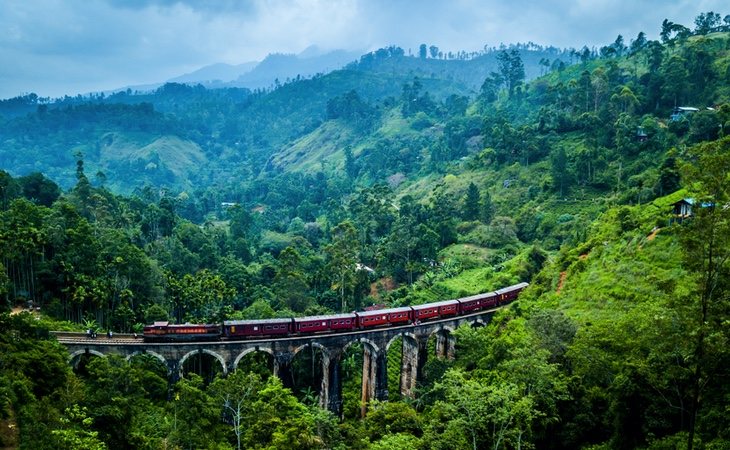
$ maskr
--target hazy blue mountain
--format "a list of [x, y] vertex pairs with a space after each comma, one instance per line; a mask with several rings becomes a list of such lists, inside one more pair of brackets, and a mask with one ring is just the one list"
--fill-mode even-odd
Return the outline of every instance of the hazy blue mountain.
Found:
[[328, 73], [341, 68], [359, 58], [362, 52], [358, 51], [334, 50], [320, 55], [315, 47], [310, 47], [298, 55], [288, 54], [270, 54], [260, 63], [250, 71], [241, 75], [228, 85], [232, 87], [245, 87], [253, 89], [270, 87], [276, 84], [276, 80], [283, 84], [287, 79], [293, 80], [299, 77], [308, 77], [320, 73]]
[[204, 84], [217, 81], [228, 82], [235, 80], [245, 73], [249, 72], [256, 67], [259, 63], [258, 61], [251, 61], [240, 64], [234, 65], [223, 63], [218, 63], [206, 66], [192, 72], [172, 78], [167, 81], [181, 83], [200, 83]]

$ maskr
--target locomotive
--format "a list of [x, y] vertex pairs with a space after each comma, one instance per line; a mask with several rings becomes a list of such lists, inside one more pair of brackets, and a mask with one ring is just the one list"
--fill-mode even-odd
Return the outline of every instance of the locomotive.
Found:
[[496, 291], [450, 300], [418, 305], [330, 315], [252, 320], [227, 320], [220, 324], [171, 324], [167, 322], [155, 322], [151, 325], [145, 325], [143, 332], [144, 340], [149, 342], [162, 341], [188, 341], [237, 340], [253, 338], [271, 338], [351, 331], [420, 323], [426, 321], [468, 314], [508, 303], [514, 300], [529, 283], [522, 282]]

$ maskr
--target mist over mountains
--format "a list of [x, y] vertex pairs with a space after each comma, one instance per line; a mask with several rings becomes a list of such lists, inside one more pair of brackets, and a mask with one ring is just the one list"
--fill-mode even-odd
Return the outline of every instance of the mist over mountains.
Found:
[[[323, 51], [315, 46], [311, 46], [298, 54], [272, 53], [261, 61], [249, 61], [238, 64], [216, 63], [202, 67], [192, 72], [171, 78], [165, 82], [174, 83], [199, 84], [209, 89], [216, 89], [232, 87], [236, 88], [261, 89], [272, 88], [279, 84], [298, 77], [305, 78], [320, 73], [324, 74], [339, 69], [352, 62], [357, 60], [363, 52], [338, 49], [329, 51]], [[146, 91], [156, 89], [164, 82], [125, 87], [121, 90]]]

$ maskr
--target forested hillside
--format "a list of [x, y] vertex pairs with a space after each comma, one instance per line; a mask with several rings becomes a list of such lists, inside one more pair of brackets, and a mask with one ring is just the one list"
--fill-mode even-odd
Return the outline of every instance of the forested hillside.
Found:
[[[708, 13], [698, 16], [694, 29], [664, 21], [659, 42], [638, 34], [626, 44], [621, 36], [603, 48], [566, 51], [519, 46], [458, 58], [433, 53], [410, 58], [396, 47], [378, 50], [345, 69], [260, 91], [167, 84], [153, 93], [122, 92], [108, 97], [68, 98], [53, 102], [31, 96], [0, 102], [0, 308], [40, 308], [41, 321], [28, 314], [0, 315], [0, 446], [30, 448], [296, 448], [448, 449], [459, 448], [726, 448], [730, 443], [727, 429], [730, 304], [728, 294], [730, 137], [730, 18]], [[416, 399], [371, 404], [366, 419], [359, 420], [358, 354], [345, 359], [345, 420], [318, 409], [305, 361], [290, 392], [258, 361], [226, 378], [189, 376], [168, 390], [164, 371], [148, 359], [86, 361], [76, 373], [66, 366], [64, 352], [48, 335], [48, 328], [97, 329], [136, 333], [150, 321], [217, 322], [226, 319], [289, 317], [357, 310], [374, 304], [411, 305], [493, 290], [522, 280], [532, 283], [519, 302], [498, 315], [489, 327], [458, 330], [456, 361], [429, 361]], [[248, 392], [241, 428], [224, 409], [234, 392]], [[685, 198], [694, 206], [693, 217], [675, 217], [672, 205]], [[482, 64], [487, 68], [475, 91], [472, 76]]]

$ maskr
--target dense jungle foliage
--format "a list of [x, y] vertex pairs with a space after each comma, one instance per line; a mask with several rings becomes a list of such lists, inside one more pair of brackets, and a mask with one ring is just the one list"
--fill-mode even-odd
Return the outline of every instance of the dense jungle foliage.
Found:
[[[0, 102], [0, 280], [1, 310], [34, 309], [30, 312], [0, 316], [0, 447], [45, 449], [226, 448], [498, 449], [503, 448], [728, 448], [729, 367], [730, 148], [730, 17], [708, 12], [697, 17], [694, 30], [665, 20], [659, 42], [640, 33], [625, 46], [623, 36], [603, 48], [562, 51], [542, 48], [541, 77], [526, 80], [527, 45], [499, 50], [494, 69], [472, 94], [465, 80], [443, 78], [432, 68], [472, 61], [439, 56], [438, 50], [409, 57], [395, 47], [372, 53], [344, 70], [284, 84], [271, 91], [217, 90], [171, 83], [150, 94], [123, 92], [103, 98], [69, 98], [52, 103], [29, 96]], [[65, 350], [49, 336], [49, 329], [103, 329], [134, 333], [153, 320], [216, 322], [225, 319], [288, 317], [350, 311], [374, 304], [408, 305], [488, 291], [520, 281], [532, 283], [519, 302], [499, 313], [487, 327], [458, 329], [456, 360], [429, 359], [415, 399], [400, 399], [393, 379], [390, 401], [370, 404], [365, 419], [359, 419], [360, 355], [355, 347], [343, 364], [345, 411], [342, 421], [317, 407], [314, 354], [299, 363], [290, 390], [268, 372], [266, 360], [252, 360], [225, 379], [194, 369], [173, 386], [154, 358], [91, 358], [70, 369]], [[691, 198], [694, 216], [681, 220], [672, 213], [673, 203]], [[397, 351], [387, 359], [397, 368]]]

